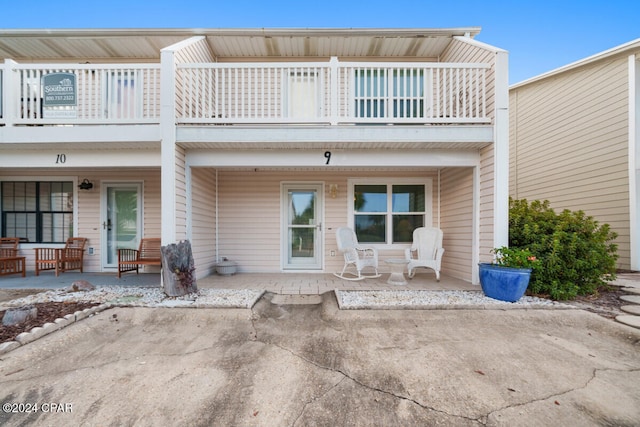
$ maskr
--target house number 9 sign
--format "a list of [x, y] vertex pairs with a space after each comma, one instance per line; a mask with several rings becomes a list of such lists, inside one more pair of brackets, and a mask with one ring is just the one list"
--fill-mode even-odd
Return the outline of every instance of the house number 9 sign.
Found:
[[329, 165], [331, 157], [331, 151], [325, 151], [324, 156], [326, 159], [326, 165]]

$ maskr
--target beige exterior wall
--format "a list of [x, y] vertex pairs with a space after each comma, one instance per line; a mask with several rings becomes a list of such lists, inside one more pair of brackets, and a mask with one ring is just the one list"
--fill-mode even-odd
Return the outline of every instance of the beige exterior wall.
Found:
[[474, 168], [446, 168], [441, 171], [441, 227], [443, 231], [443, 245], [445, 252], [442, 262], [442, 268], [448, 275], [468, 281], [472, 281], [473, 239], [473, 203], [474, 199], [473, 188]]
[[454, 39], [450, 44], [441, 57], [441, 62], [477, 63], [490, 64], [491, 68], [486, 73], [485, 79], [487, 98], [486, 111], [487, 117], [494, 119], [495, 101], [495, 75], [496, 53], [491, 51], [458, 39]]
[[479, 173], [479, 252], [479, 262], [489, 262], [493, 260], [492, 250], [494, 247], [494, 207], [495, 203], [494, 146], [489, 146], [481, 151], [481, 159]]
[[[262, 171], [246, 170], [240, 171], [218, 170], [218, 210], [219, 256], [228, 258], [238, 263], [240, 272], [281, 272], [281, 182], [315, 182], [324, 184], [324, 272], [341, 271], [344, 261], [338, 250], [334, 235], [336, 228], [348, 224], [349, 201], [347, 200], [348, 180], [352, 178], [429, 178], [433, 181], [432, 196], [432, 214], [434, 227], [441, 223], [447, 248], [444, 258], [443, 272], [471, 281], [472, 221], [473, 168], [451, 168], [443, 171], [443, 187], [440, 197], [442, 208], [438, 205], [438, 171], [426, 171], [392, 172], [388, 171], [332, 172], [329, 176], [326, 172]], [[202, 229], [208, 235], [216, 232], [210, 227], [213, 222], [206, 210], [213, 212], [212, 200], [216, 195], [204, 190], [198, 192], [198, 197], [209, 197], [207, 208], [201, 207], [198, 216], [194, 215], [193, 231]], [[204, 260], [204, 254], [215, 254], [215, 241], [201, 237], [197, 244], [197, 260]], [[387, 269], [382, 259], [393, 257], [404, 257], [403, 249], [382, 250], [380, 252], [380, 265], [382, 272]], [[212, 173], [198, 170], [193, 175], [203, 182], [212, 180]], [[328, 194], [331, 184], [338, 185], [338, 193], [335, 199]], [[442, 220], [437, 218], [441, 210]]]
[[185, 162], [185, 150], [177, 145], [175, 148], [175, 193], [176, 191], [175, 202], [176, 228], [176, 241], [187, 239], [187, 190]]
[[199, 279], [213, 273], [217, 259], [216, 246], [216, 229], [217, 225], [216, 210], [216, 175], [215, 170], [208, 168], [195, 168], [191, 170], [191, 198], [190, 202], [191, 220], [191, 226], [189, 234], [191, 236], [192, 250], [196, 267], [196, 275]]
[[549, 200], [554, 210], [582, 210], [602, 223], [608, 223], [618, 235], [619, 268], [628, 269], [630, 265], [629, 183], [628, 64], [627, 54], [593, 63], [510, 90], [510, 195], [516, 199]]
[[[77, 190], [78, 226], [75, 235], [79, 237], [86, 237], [88, 241], [86, 247], [94, 247], [94, 255], [85, 254], [84, 271], [91, 272], [101, 272], [101, 234], [102, 230], [101, 217], [101, 182], [142, 182], [143, 191], [143, 233], [145, 237], [160, 237], [161, 214], [160, 205], [160, 170], [144, 170], [122, 169], [114, 170], [106, 169], [97, 171], [88, 169], [58, 170], [10, 170], [4, 169], [0, 175], [0, 180], [12, 179], [39, 180], [54, 179], [58, 176], [63, 177], [77, 176], [79, 183], [87, 177], [94, 185], [93, 189], [86, 191]], [[42, 245], [22, 243], [20, 247], [20, 256], [26, 256], [26, 266], [28, 271], [35, 271], [33, 248]]]
[[[215, 58], [212, 56], [205, 38], [194, 43], [191, 43], [175, 52], [175, 64], [190, 63], [204, 63], [215, 62]], [[184, 105], [184, 101], [179, 95], [184, 92], [184, 88], [188, 85], [190, 90], [200, 90], [203, 88], [212, 87], [214, 83], [210, 80], [192, 80], [186, 81], [180, 78], [181, 74], [177, 74], [176, 83], [176, 111], [179, 117], [183, 113], [183, 109], [202, 109], [206, 107], [202, 105]]]

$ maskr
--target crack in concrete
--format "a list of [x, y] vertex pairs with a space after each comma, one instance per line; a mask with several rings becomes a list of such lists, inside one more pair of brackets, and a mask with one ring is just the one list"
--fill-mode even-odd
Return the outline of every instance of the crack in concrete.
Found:
[[[482, 421], [482, 419], [477, 419], [458, 414], [451, 414], [439, 409], [421, 403], [407, 396], [403, 396], [390, 391], [371, 386], [362, 382], [341, 369], [333, 368], [319, 364], [293, 351], [278, 344], [261, 341], [259, 341], [266, 345], [272, 345], [285, 351], [297, 358], [318, 368], [329, 371], [339, 373], [345, 378], [350, 380], [361, 387], [369, 390], [378, 392], [392, 397], [393, 398], [408, 401], [418, 406], [423, 409], [429, 410], [452, 417], [460, 418], [466, 420], [477, 422], [483, 425], [486, 425], [486, 421]], [[305, 406], [296, 419], [298, 419], [304, 412]], [[337, 384], [332, 388], [334, 388], [343, 381], [342, 380]]]
[[306, 411], [307, 406], [320, 400], [324, 399], [324, 397], [339, 386], [345, 381], [347, 380], [347, 376], [343, 376], [342, 378], [318, 397], [313, 397], [308, 401], [304, 403], [303, 407], [298, 415], [294, 420], [291, 426], [295, 426], [300, 418]]
[[639, 372], [640, 368], [624, 369], [600, 368], [594, 368], [591, 377], [581, 386], [574, 387], [559, 393], [550, 394], [550, 395], [520, 403], [505, 406], [494, 410], [485, 415], [487, 419], [493, 414], [497, 413], [504, 410], [526, 406], [534, 403], [541, 402], [551, 399], [555, 399], [576, 391], [585, 389], [589, 387], [590, 383], [596, 379], [598, 372], [606, 372], [610, 371], [617, 372]]

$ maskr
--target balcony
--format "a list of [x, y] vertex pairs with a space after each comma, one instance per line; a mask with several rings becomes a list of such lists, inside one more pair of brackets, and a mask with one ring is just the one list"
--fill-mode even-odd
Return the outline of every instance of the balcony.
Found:
[[340, 62], [335, 58], [325, 63], [271, 63], [249, 64], [244, 63], [180, 64], [177, 69], [177, 123], [182, 124], [332, 124], [486, 124], [491, 122], [491, 115], [487, 110], [488, 99], [493, 96], [488, 91], [487, 73], [491, 66], [484, 64], [405, 63], [386, 63]]
[[[177, 64], [175, 79], [176, 124], [185, 126], [204, 125], [276, 125], [316, 124], [331, 125], [376, 124], [428, 125], [446, 124], [485, 125], [491, 123], [493, 114], [493, 73], [490, 64], [378, 62], [342, 62], [333, 58], [325, 62]], [[161, 86], [161, 64], [19, 64], [9, 61], [0, 66], [0, 126], [51, 126], [160, 124]], [[46, 79], [51, 76], [62, 76], [57, 80], [53, 98]], [[73, 87], [69, 96], [57, 96], [64, 93], [63, 83]]]
[[[9, 62], [4, 64], [4, 69], [0, 66], [1, 83], [0, 124], [21, 126], [26, 125], [71, 125], [104, 124], [157, 124], [160, 120], [160, 64], [111, 64], [107, 65], [85, 64], [21, 64]], [[52, 84], [46, 82], [51, 77], [55, 78]]]

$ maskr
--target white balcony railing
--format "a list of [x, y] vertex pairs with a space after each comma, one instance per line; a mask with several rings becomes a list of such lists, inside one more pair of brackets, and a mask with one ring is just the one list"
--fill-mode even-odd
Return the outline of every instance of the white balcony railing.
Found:
[[[389, 124], [490, 123], [492, 114], [487, 105], [492, 103], [493, 93], [488, 64], [428, 63], [388, 63], [340, 62], [334, 58], [327, 62], [178, 64], [176, 68], [176, 120], [178, 124], [287, 124], [310, 123], [347, 124], [385, 123]], [[0, 125], [119, 124], [160, 123], [160, 64], [20, 64], [9, 61], [0, 65]], [[47, 102], [43, 78], [54, 73], [70, 73], [75, 89], [74, 105], [52, 106]]]
[[[5, 75], [0, 93], [3, 98], [3, 105], [0, 111], [1, 120], [7, 124], [23, 125], [44, 124], [121, 124], [158, 123], [160, 115], [160, 64], [111, 64], [107, 65], [87, 64], [21, 64], [11, 63], [6, 65], [3, 71]], [[75, 81], [73, 94], [68, 105], [49, 106], [45, 99], [47, 95], [42, 78], [55, 73], [68, 73]]]
[[491, 95], [487, 89], [487, 71], [490, 65], [480, 64], [409, 63], [341, 63], [335, 59], [327, 63], [252, 63], [180, 64], [177, 69], [177, 123], [191, 124], [292, 123], [396, 123], [417, 124], [440, 123], [488, 123], [491, 119], [487, 111], [487, 100]]

